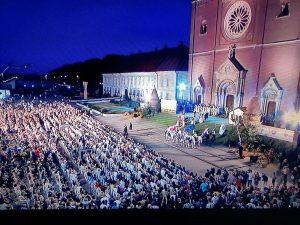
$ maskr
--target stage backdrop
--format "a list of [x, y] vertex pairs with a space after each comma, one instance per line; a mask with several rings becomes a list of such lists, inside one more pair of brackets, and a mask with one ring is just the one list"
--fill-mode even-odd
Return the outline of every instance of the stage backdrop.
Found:
[[161, 109], [162, 111], [173, 112], [175, 113], [176, 111], [177, 105], [177, 101], [175, 100], [166, 100], [162, 99], [161, 102]]

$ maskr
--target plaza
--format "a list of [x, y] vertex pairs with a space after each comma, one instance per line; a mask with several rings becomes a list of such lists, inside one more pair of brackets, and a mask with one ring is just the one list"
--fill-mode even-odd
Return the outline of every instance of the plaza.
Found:
[[250, 169], [254, 169], [258, 171], [267, 173], [270, 176], [272, 176], [273, 171], [278, 169], [271, 165], [267, 170], [263, 170], [257, 166], [252, 166], [249, 162], [249, 158], [239, 159], [237, 153], [229, 152], [228, 147], [222, 146], [212, 146], [204, 145], [196, 149], [184, 148], [171, 142], [167, 142], [164, 137], [164, 132], [167, 127], [154, 122], [154, 123], [146, 120], [138, 119], [131, 120], [125, 119], [121, 115], [109, 121], [106, 117], [100, 116], [95, 116], [99, 121], [112, 127], [121, 132], [123, 131], [124, 125], [128, 125], [130, 121], [135, 129], [129, 132], [129, 136], [135, 140], [147, 146], [171, 160], [175, 161], [189, 170], [199, 174], [202, 174], [213, 167], [231, 169], [240, 169], [242, 168], [246, 170]]
[[[189, 0], [189, 9], [184, 1], [165, 0], [158, 3], [139, 1], [116, 2], [110, 1], [73, 2], [65, 5], [64, 1], [51, 0], [32, 5], [34, 12], [40, 13], [27, 16], [31, 23], [23, 23], [23, 14], [29, 10], [21, 10], [8, 20], [9, 28], [14, 27], [14, 33], [4, 39], [5, 32], [0, 37], [0, 46], [6, 48], [0, 54], [0, 62], [12, 61], [1, 69], [0, 82], [0, 210], [41, 210], [49, 212], [53, 210], [83, 212], [110, 212], [163, 211], [187, 210], [206, 213], [205, 209], [216, 210], [262, 210], [264, 215], [268, 209], [287, 210], [300, 208], [300, 107], [300, 0]], [[7, 1], [3, 4], [9, 9], [27, 9], [28, 5], [16, 6]], [[29, 58], [37, 64], [29, 73], [24, 72], [31, 64], [21, 66]], [[189, 17], [173, 12], [173, 8], [189, 10]], [[18, 18], [27, 30], [22, 30], [12, 22]], [[15, 73], [19, 69], [25, 73], [21, 81]], [[10, 56], [10, 48], [15, 45], [15, 53]], [[242, 225], [254, 221], [239, 221]], [[142, 225], [145, 219], [141, 218], [137, 222]], [[2, 44], [12, 42], [8, 48]], [[1, 7], [0, 15], [6, 15]]]

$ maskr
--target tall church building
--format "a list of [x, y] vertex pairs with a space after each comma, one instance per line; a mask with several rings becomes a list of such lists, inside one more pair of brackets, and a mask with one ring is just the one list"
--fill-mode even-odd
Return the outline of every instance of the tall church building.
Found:
[[245, 107], [249, 110], [254, 109], [259, 113], [273, 117], [276, 126], [284, 127], [287, 122], [284, 118], [299, 113], [300, 100], [300, 0], [192, 0], [192, 16], [190, 44], [189, 71], [191, 86], [190, 94], [192, 102], [197, 103], [211, 104], [230, 108]]

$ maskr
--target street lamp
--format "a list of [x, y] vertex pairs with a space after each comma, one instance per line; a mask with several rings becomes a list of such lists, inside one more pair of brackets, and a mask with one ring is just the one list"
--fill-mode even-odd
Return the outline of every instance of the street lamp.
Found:
[[29, 64], [24, 64], [26, 65], [18, 66], [12, 66], [10, 65], [5, 68], [0, 74], [0, 75], [3, 79], [4, 75], [4, 74], [8, 69], [13, 68], [21, 69], [22, 68], [26, 69], [31, 65]]
[[183, 99], [183, 91], [187, 90], [186, 89], [186, 85], [184, 83], [180, 83], [179, 88], [181, 95], [182, 101]]

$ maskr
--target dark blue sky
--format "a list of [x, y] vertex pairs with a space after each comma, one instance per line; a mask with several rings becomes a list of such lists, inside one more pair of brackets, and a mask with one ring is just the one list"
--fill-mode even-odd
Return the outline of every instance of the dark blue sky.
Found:
[[43, 74], [50, 70], [62, 65], [92, 58], [99, 58], [112, 53], [128, 54], [140, 51], [147, 51], [162, 47], [165, 43], [169, 46], [176, 46], [181, 40], [188, 44], [190, 28], [191, 6], [191, 0], [0, 0], [0, 72], [9, 64], [19, 65], [26, 63], [32, 63], [31, 69], [26, 72]]

